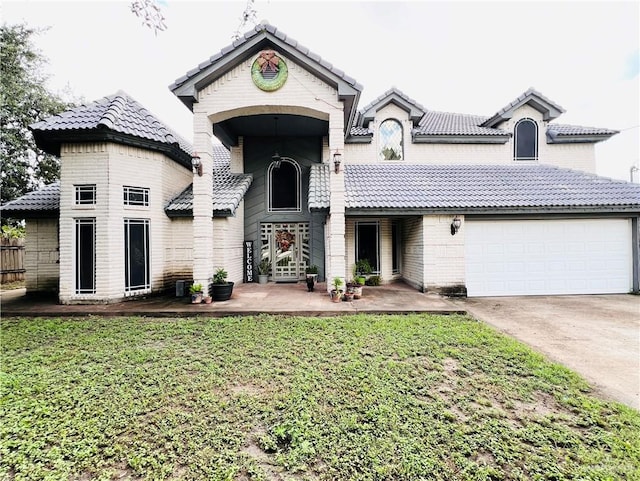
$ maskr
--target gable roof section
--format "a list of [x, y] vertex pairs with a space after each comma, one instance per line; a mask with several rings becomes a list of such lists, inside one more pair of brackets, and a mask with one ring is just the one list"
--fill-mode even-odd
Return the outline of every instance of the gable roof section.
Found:
[[[223, 146], [214, 146], [213, 155], [214, 164], [213, 181], [213, 210], [216, 217], [233, 216], [252, 182], [253, 178], [251, 174], [239, 174], [230, 172], [229, 153]], [[168, 203], [164, 212], [170, 217], [191, 217], [193, 213], [193, 188], [192, 184]]]
[[362, 86], [342, 71], [312, 52], [272, 25], [264, 23], [257, 26], [235, 41], [175, 81], [169, 88], [189, 109], [193, 111], [193, 105], [197, 100], [197, 92], [226, 73], [248, 57], [256, 54], [267, 47], [283, 52], [291, 59], [317, 77], [337, 89], [339, 99], [343, 101], [345, 105], [344, 113], [345, 135], [349, 132], [355, 118], [356, 110]]
[[3, 217], [19, 219], [28, 218], [53, 218], [58, 216], [60, 199], [60, 188], [59, 181], [49, 184], [38, 190], [30, 192], [1, 206], [0, 211]]
[[[365, 164], [367, 165], [345, 165], [346, 208], [348, 213], [370, 213], [384, 211], [402, 213], [428, 213], [441, 212], [478, 213], [615, 212], [640, 212], [640, 185], [606, 178], [571, 170], [542, 165], [520, 166], [488, 165], [395, 165]], [[318, 194], [329, 189], [328, 179], [312, 174], [310, 190], [315, 191], [313, 208], [326, 209], [330, 205], [325, 194]]]
[[78, 106], [34, 124], [30, 126], [38, 147], [51, 154], [59, 156], [61, 143], [76, 143], [110, 141], [162, 152], [175, 161], [190, 169], [192, 148], [190, 144], [158, 119], [139, 103], [122, 90], [113, 95], [108, 96], [85, 105]]
[[[370, 104], [359, 114], [357, 123], [351, 129], [348, 143], [370, 143], [374, 133], [368, 126], [375, 116], [375, 112], [395, 99], [402, 99], [405, 110], [409, 111], [411, 104], [415, 108], [413, 120], [419, 119], [411, 134], [414, 143], [506, 143], [513, 133], [497, 127], [502, 122], [512, 117], [515, 110], [523, 105], [528, 104], [542, 112], [545, 120], [552, 120], [564, 112], [562, 108], [531, 88], [491, 117], [467, 114], [429, 111], [396, 89], [391, 89]], [[547, 143], [590, 143], [605, 140], [620, 132], [609, 129], [549, 123], [547, 129]], [[419, 109], [422, 109], [422, 115], [418, 118]]]
[[550, 121], [558, 117], [565, 112], [562, 107], [545, 97], [533, 88], [529, 88], [528, 90], [487, 119], [480, 125], [484, 127], [494, 127], [501, 123], [511, 118], [516, 110], [522, 106], [527, 104], [534, 108], [543, 114], [543, 120]]
[[386, 106], [391, 103], [396, 105], [407, 112], [409, 117], [414, 125], [417, 125], [419, 121], [427, 111], [424, 107], [395, 87], [393, 87], [380, 96], [365, 107], [360, 114], [358, 124], [366, 128], [370, 122], [374, 120], [377, 111], [382, 109]]

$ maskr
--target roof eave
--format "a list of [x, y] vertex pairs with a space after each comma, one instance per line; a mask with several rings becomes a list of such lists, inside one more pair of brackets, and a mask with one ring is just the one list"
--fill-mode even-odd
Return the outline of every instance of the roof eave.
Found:
[[36, 209], [7, 209], [4, 207], [0, 207], [0, 212], [3, 218], [7, 218], [19, 220], [28, 219], [55, 219], [59, 218], [59, 209], [44, 209], [40, 210]]
[[161, 152], [187, 169], [191, 169], [191, 156], [182, 150], [177, 142], [170, 144], [113, 131], [105, 128], [96, 129], [52, 130], [33, 130], [33, 135], [37, 146], [43, 151], [56, 156], [60, 157], [60, 151], [62, 143], [77, 144], [95, 142], [110, 142], [122, 144], [154, 151]]
[[349, 136], [345, 139], [345, 143], [355, 144], [362, 143], [371, 143], [373, 137], [372, 133], [371, 135], [361, 136]]
[[622, 205], [572, 206], [508, 207], [454, 207], [428, 207], [409, 208], [405, 207], [389, 208], [353, 208], [347, 207], [344, 215], [363, 216], [388, 215], [399, 215], [448, 214], [455, 213], [461, 215], [487, 214], [514, 215], [560, 214], [564, 215], [575, 214], [623, 214], [636, 215], [640, 213], [640, 204], [626, 204]]
[[595, 143], [603, 141], [608, 139], [617, 134], [619, 132], [614, 132], [609, 134], [598, 134], [576, 135], [565, 135], [561, 134], [553, 136], [547, 135], [547, 144], [556, 144], [579, 143]]

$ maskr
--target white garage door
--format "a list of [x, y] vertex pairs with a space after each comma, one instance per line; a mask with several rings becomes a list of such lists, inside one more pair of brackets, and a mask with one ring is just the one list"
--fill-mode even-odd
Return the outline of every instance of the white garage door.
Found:
[[593, 219], [573, 220], [479, 221], [470, 220], [465, 223], [465, 245], [466, 283], [469, 296], [580, 294], [626, 293], [630, 291], [632, 283], [631, 223], [629, 219]]

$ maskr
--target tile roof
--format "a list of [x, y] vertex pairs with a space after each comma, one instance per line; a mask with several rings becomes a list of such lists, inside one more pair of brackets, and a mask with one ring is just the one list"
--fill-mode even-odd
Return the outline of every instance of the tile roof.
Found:
[[313, 164], [310, 169], [308, 201], [308, 209], [323, 209], [329, 207], [330, 197], [330, 180], [329, 164]]
[[[529, 103], [545, 114], [547, 120], [554, 119], [564, 111], [561, 107], [542, 95], [534, 89], [530, 88], [516, 99], [501, 109], [492, 116], [485, 116], [468, 114], [432, 111], [427, 110], [415, 101], [396, 89], [391, 89], [361, 110], [359, 115], [357, 124], [351, 128], [350, 135], [354, 141], [366, 141], [364, 137], [371, 137], [374, 133], [364, 126], [367, 122], [364, 113], [381, 103], [391, 95], [397, 95], [418, 108], [425, 112], [412, 132], [415, 142], [455, 142], [456, 137], [475, 137], [474, 142], [484, 138], [486, 143], [505, 142], [511, 136], [511, 132], [495, 127], [501, 122], [511, 117], [515, 109], [524, 104]], [[587, 142], [597, 142], [619, 132], [611, 129], [564, 125], [549, 123], [548, 130], [553, 142], [571, 141], [572, 136], [576, 141]]]
[[[395, 165], [369, 164], [367, 165], [345, 165], [346, 209], [417, 209], [430, 210], [463, 209], [471, 211], [486, 209], [553, 210], [558, 208], [575, 209], [581, 208], [589, 211], [631, 209], [640, 210], [640, 185], [614, 180], [580, 172], [543, 165]], [[315, 192], [316, 208], [328, 208], [329, 204], [318, 192], [323, 188], [328, 190], [328, 181], [312, 177], [318, 184], [313, 186]]]
[[3, 216], [10, 217], [14, 216], [18, 218], [23, 218], [31, 214], [36, 215], [48, 212], [50, 213], [59, 211], [60, 195], [60, 188], [59, 181], [49, 184], [38, 190], [30, 192], [1, 206], [0, 210]]
[[487, 118], [482, 125], [491, 127], [507, 119], [511, 118], [514, 110], [525, 104], [530, 104], [539, 111], [545, 114], [544, 117], [545, 120], [553, 120], [566, 111], [562, 107], [549, 99], [533, 88], [531, 87], [517, 98], [499, 110], [492, 116]]
[[485, 117], [474, 115], [454, 113], [429, 111], [425, 115], [420, 121], [418, 127], [414, 130], [414, 134], [421, 135], [453, 135], [492, 136], [507, 137], [511, 134], [504, 130], [479, 126], [487, 119]]
[[547, 132], [554, 131], [560, 136], [571, 136], [576, 135], [580, 136], [585, 135], [605, 135], [610, 136], [618, 133], [620, 131], [603, 128], [571, 125], [550, 123], [548, 125]]
[[182, 153], [184, 158], [189, 159], [192, 152], [192, 145], [168, 127], [145, 108], [122, 90], [114, 94], [84, 105], [78, 106], [34, 124], [30, 126], [37, 140], [42, 140], [46, 143], [57, 134], [77, 135], [79, 140], [86, 134], [93, 132], [100, 133], [106, 130], [127, 137], [143, 139], [157, 145], [174, 147]]
[[[214, 164], [213, 183], [213, 209], [215, 214], [220, 215], [233, 215], [244, 197], [252, 182], [253, 178], [250, 174], [230, 173], [229, 157], [229, 153], [223, 146], [214, 146], [213, 155]], [[192, 185], [190, 185], [172, 200], [168, 204], [165, 209], [166, 214], [170, 216], [192, 215], [193, 203], [193, 194]]]

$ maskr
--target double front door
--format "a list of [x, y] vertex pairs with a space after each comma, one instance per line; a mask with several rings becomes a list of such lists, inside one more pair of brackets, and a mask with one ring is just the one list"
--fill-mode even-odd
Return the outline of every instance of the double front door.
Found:
[[270, 276], [274, 282], [292, 282], [305, 278], [305, 270], [309, 263], [309, 222], [300, 223], [265, 223], [261, 225], [261, 259], [268, 258], [271, 264]]

